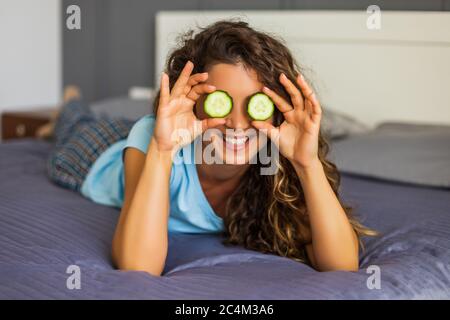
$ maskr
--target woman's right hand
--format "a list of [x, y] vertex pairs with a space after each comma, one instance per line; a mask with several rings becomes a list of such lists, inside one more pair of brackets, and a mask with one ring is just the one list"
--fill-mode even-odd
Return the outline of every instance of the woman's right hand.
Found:
[[205, 83], [208, 77], [208, 73], [198, 73], [191, 76], [194, 65], [189, 60], [184, 67], [171, 92], [169, 88], [169, 76], [164, 72], [161, 77], [160, 95], [159, 104], [156, 117], [156, 122], [153, 135], [153, 139], [159, 151], [167, 152], [173, 152], [177, 150], [181, 147], [190, 143], [205, 130], [225, 123], [225, 119], [215, 118], [208, 118], [200, 121], [194, 114], [193, 109], [198, 98], [204, 94], [211, 93], [217, 89], [213, 86]]

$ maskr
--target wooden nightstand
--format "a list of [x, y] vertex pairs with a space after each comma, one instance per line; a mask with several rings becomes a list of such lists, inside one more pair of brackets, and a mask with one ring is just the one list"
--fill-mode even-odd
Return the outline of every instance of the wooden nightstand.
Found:
[[1, 116], [2, 140], [14, 139], [28, 137], [34, 137], [37, 129], [41, 126], [49, 122], [56, 108], [47, 108], [45, 109], [39, 109], [27, 111], [4, 111]]

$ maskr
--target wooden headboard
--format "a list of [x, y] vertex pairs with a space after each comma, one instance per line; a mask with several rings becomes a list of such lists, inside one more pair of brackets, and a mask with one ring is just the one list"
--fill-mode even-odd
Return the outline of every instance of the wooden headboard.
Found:
[[230, 18], [239, 18], [249, 22], [251, 26], [283, 38], [300, 64], [310, 70], [306, 75], [313, 83], [317, 90], [323, 105], [330, 109], [347, 113], [369, 125], [373, 126], [384, 121], [401, 121], [443, 124], [450, 124], [450, 12], [423, 12], [381, 11], [381, 30], [368, 30], [366, 23], [369, 14], [363, 11], [242, 11], [163, 12], [157, 13], [156, 24], [155, 84], [159, 84], [159, 75], [163, 70], [168, 53], [176, 44], [176, 38], [179, 34], [197, 26], [205, 26], [216, 20]]

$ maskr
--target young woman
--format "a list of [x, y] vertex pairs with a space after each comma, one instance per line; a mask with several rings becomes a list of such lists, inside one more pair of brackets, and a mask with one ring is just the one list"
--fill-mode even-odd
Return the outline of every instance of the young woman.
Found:
[[[317, 97], [303, 77], [290, 52], [281, 42], [266, 34], [256, 31], [243, 22], [220, 21], [195, 34], [191, 32], [186, 35], [181, 46], [169, 56], [166, 72], [161, 75], [160, 91], [155, 102], [154, 115], [146, 115], [134, 124], [126, 139], [117, 133], [113, 139], [118, 140], [107, 148], [101, 146], [98, 158], [93, 155], [84, 167], [88, 172], [79, 177], [73, 189], [78, 189], [86, 196], [97, 202], [122, 207], [113, 241], [112, 252], [113, 259], [118, 268], [126, 270], [142, 270], [154, 275], [162, 275], [168, 248], [168, 232], [222, 232], [225, 237], [224, 243], [240, 245], [252, 250], [284, 256], [310, 265], [320, 271], [339, 270], [358, 271], [359, 237], [375, 233], [359, 224], [352, 216], [350, 208], [343, 206], [338, 196], [339, 176], [336, 166], [325, 159], [329, 148], [320, 131], [321, 107]], [[251, 163], [261, 148], [258, 137], [246, 135], [253, 129], [258, 130], [276, 144], [279, 150], [278, 171], [271, 175], [261, 175], [261, 163]], [[229, 114], [221, 118], [210, 118], [204, 111], [205, 96], [217, 90], [225, 91], [232, 98], [233, 106]], [[277, 105], [274, 114], [266, 121], [253, 121], [247, 111], [248, 99], [257, 92], [265, 93]], [[195, 154], [197, 138], [205, 131], [215, 129], [211, 140], [199, 143], [202, 150], [213, 147], [215, 157], [221, 158], [223, 163], [196, 163], [191, 155]], [[61, 154], [67, 151], [67, 141], [51, 156], [49, 168], [55, 182], [61, 181]], [[182, 140], [174, 139], [174, 132], [189, 132]], [[80, 141], [80, 129], [75, 129], [71, 140]], [[92, 129], [85, 125], [84, 136]], [[59, 163], [59, 171], [55, 169], [55, 163]]]

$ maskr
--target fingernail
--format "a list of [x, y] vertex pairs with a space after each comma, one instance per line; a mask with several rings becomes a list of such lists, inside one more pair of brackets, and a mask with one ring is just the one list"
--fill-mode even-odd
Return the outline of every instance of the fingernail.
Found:
[[270, 91], [270, 89], [268, 87], [264, 86], [263, 89], [263, 91]]
[[300, 77], [303, 81], [304, 80], [304, 76], [301, 74], [300, 73]]

